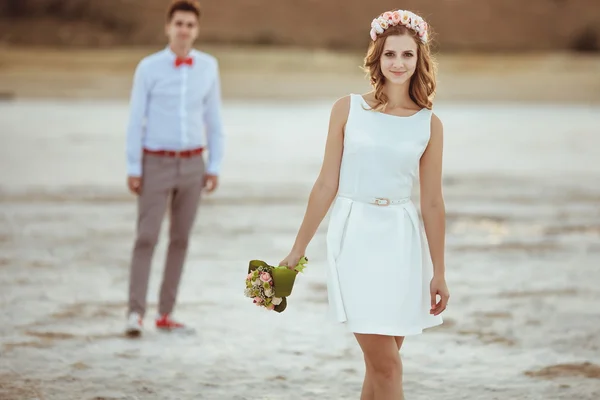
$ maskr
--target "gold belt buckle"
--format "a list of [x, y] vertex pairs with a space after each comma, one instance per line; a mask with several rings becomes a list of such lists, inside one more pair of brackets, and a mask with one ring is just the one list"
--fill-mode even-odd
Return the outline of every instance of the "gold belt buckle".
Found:
[[376, 198], [374, 202], [375, 205], [382, 206], [389, 206], [390, 204], [390, 199], [386, 198]]

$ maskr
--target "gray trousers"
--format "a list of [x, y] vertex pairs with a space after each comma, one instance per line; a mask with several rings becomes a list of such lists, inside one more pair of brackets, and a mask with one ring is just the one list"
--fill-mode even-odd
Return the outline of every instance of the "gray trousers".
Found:
[[187, 253], [189, 237], [194, 223], [204, 183], [205, 164], [201, 154], [188, 158], [183, 158], [144, 154], [143, 158], [141, 192], [138, 198], [137, 232], [131, 262], [129, 292], [129, 312], [137, 312], [144, 316], [146, 309], [146, 300], [152, 259], [166, 211], [168, 210], [170, 218], [169, 242], [159, 299], [159, 307], [158, 311], [161, 315], [171, 313], [175, 304], [184, 263]]

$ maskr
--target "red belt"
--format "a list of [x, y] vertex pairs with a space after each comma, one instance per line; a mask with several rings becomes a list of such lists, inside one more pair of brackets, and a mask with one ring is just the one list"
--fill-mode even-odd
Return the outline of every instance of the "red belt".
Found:
[[147, 154], [162, 156], [187, 158], [202, 154], [204, 148], [200, 147], [200, 148], [185, 150], [178, 151], [168, 150], [152, 150], [144, 148], [144, 153]]

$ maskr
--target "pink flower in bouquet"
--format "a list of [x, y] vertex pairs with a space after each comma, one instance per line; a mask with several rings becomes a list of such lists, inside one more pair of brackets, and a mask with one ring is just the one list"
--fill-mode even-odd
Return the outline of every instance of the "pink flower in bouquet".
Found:
[[264, 273], [261, 273], [260, 278], [263, 282], [270, 282], [271, 280], [272, 279], [270, 274], [266, 272], [262, 272]]
[[254, 298], [254, 303], [256, 303], [258, 305], [262, 303], [263, 301], [263, 299], [262, 298], [257, 296], [257, 297]]
[[274, 304], [271, 304], [265, 308], [269, 309], [267, 310], [274, 310], [275, 306]]
[[250, 281], [253, 279], [253, 275], [254, 274], [250, 273], [247, 275], [247, 280], [251, 280]]

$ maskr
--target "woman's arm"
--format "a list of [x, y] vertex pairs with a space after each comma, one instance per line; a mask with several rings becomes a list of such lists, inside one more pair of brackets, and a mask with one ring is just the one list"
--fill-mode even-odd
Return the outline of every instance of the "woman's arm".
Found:
[[340, 168], [343, 150], [344, 129], [350, 108], [350, 97], [346, 96], [336, 101], [331, 110], [328, 135], [326, 142], [324, 157], [320, 173], [311, 191], [306, 211], [290, 254], [279, 264], [295, 267], [301, 257], [305, 255], [305, 251], [329, 209], [337, 193], [338, 188]]
[[[445, 207], [442, 190], [442, 166], [443, 144], [443, 125], [439, 118], [433, 113], [431, 123], [431, 136], [427, 147], [421, 158], [420, 167], [420, 199], [422, 216], [434, 270], [434, 275], [431, 286], [432, 306], [432, 314], [436, 315], [444, 311], [449, 296], [445, 281]], [[441, 296], [441, 301], [436, 304], [436, 295]]]

